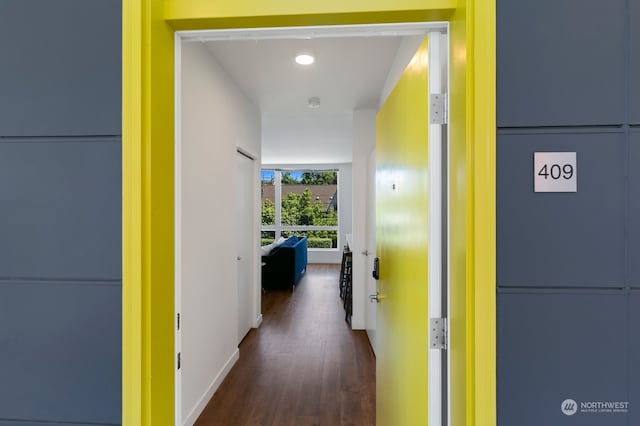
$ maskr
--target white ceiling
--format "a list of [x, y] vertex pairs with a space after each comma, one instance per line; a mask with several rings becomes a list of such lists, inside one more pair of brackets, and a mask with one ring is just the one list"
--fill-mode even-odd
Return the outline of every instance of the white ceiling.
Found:
[[[399, 36], [371, 36], [367, 37], [328, 38], [206, 41], [207, 46], [222, 66], [241, 89], [261, 109], [263, 121], [263, 133], [262, 160], [264, 164], [319, 164], [351, 162], [352, 112], [357, 109], [377, 109], [391, 67], [405, 37]], [[293, 59], [300, 53], [310, 53], [317, 59], [313, 65], [306, 67], [296, 64]], [[321, 104], [319, 109], [308, 109], [308, 99], [313, 96], [319, 96]]]

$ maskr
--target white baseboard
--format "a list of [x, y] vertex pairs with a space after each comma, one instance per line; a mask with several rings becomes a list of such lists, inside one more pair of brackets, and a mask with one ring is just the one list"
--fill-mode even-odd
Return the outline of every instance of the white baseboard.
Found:
[[366, 327], [365, 321], [363, 319], [359, 319], [355, 318], [352, 317], [351, 324], [352, 331], [353, 330], [364, 330]]
[[260, 326], [263, 321], [263, 316], [261, 313], [255, 321], [255, 325], [254, 328], [259, 328]]
[[376, 349], [375, 344], [376, 334], [375, 330], [367, 330], [367, 334], [371, 348], [373, 352], [374, 356], [376, 356]]
[[219, 387], [222, 382], [239, 358], [239, 350], [237, 347], [236, 349], [223, 367], [216, 376], [202, 397], [198, 401], [187, 417], [183, 424], [185, 426], [193, 426], [204, 409]]

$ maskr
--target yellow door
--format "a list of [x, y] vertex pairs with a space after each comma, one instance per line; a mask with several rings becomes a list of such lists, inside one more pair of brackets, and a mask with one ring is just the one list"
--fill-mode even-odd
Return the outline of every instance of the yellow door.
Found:
[[378, 284], [380, 299], [377, 312], [377, 426], [406, 426], [427, 425], [428, 379], [428, 267], [428, 135], [429, 131], [428, 108], [428, 45], [426, 37], [378, 114], [376, 124], [376, 230], [380, 277]]

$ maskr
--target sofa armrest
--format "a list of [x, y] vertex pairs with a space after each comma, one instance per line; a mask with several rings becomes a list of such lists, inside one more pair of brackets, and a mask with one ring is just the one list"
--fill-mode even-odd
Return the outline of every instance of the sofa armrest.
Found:
[[287, 288], [294, 285], [295, 273], [295, 252], [294, 247], [280, 247], [275, 249], [268, 255], [262, 256], [262, 260], [265, 264], [262, 270], [262, 286], [264, 289]]

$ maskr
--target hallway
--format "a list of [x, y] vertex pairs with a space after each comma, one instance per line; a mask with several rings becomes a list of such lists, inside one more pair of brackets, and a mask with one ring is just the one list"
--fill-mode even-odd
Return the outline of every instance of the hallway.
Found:
[[252, 329], [240, 345], [240, 358], [196, 422], [197, 426], [305, 426], [318, 425], [335, 426], [340, 425], [371, 426], [375, 424], [375, 360], [364, 331], [352, 331], [344, 320], [344, 313], [338, 293], [339, 265], [310, 265], [293, 294], [287, 291], [271, 291], [263, 294], [262, 309], [264, 320], [259, 329]]

